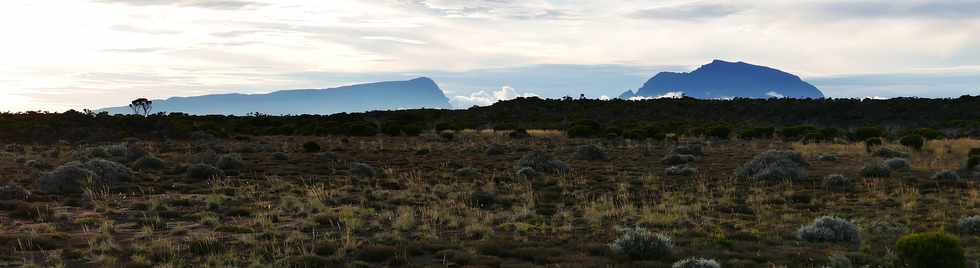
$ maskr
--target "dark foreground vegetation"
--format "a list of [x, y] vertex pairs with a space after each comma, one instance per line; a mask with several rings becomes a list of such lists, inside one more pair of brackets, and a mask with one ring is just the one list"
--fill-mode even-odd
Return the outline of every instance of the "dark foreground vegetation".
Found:
[[488, 107], [476, 107], [466, 110], [437, 110], [427, 109], [328, 115], [266, 116], [192, 116], [178, 113], [149, 115], [113, 115], [88, 112], [0, 114], [0, 141], [15, 141], [27, 143], [52, 143], [58, 141], [108, 141], [131, 137], [146, 139], [189, 139], [196, 135], [207, 135], [223, 138], [239, 135], [344, 136], [373, 136], [377, 134], [414, 136], [429, 130], [493, 129], [497, 130], [536, 129], [568, 130], [574, 137], [622, 137], [635, 139], [659, 138], [671, 133], [698, 136], [757, 138], [779, 137], [792, 140], [845, 138], [858, 141], [879, 134], [896, 139], [926, 127], [932, 135], [941, 134], [946, 137], [979, 137], [980, 130], [980, 97], [964, 96], [956, 99], [928, 99], [906, 98], [884, 100], [826, 99], [747, 99], [725, 100], [667, 99], [641, 101], [551, 100], [524, 98], [501, 102]]

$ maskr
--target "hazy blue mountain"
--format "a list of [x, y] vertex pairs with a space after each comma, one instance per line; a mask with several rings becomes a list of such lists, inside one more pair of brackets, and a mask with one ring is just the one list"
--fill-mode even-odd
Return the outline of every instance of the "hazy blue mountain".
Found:
[[823, 93], [812, 85], [802, 80], [798, 76], [768, 67], [754, 65], [742, 62], [730, 62], [715, 60], [689, 73], [662, 72], [649, 79], [637, 92], [627, 91], [619, 98], [627, 99], [631, 97], [657, 97], [682, 92], [685, 96], [703, 99], [731, 98], [735, 97], [754, 98], [786, 97], [793, 98], [824, 98]]
[[[243, 115], [256, 112], [271, 115], [294, 114], [329, 114], [345, 112], [361, 112], [365, 111], [425, 108], [451, 108], [449, 100], [434, 81], [425, 77], [404, 81], [395, 81], [353, 85], [327, 89], [284, 90], [265, 94], [221, 94], [190, 97], [175, 97], [164, 100], [153, 100], [153, 112], [182, 112], [190, 114], [220, 114]], [[102, 109], [111, 113], [131, 113], [130, 108], [126, 106]]]

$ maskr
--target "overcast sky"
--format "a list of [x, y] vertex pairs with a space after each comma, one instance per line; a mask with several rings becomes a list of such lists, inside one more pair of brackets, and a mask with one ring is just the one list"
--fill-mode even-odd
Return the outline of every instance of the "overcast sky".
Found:
[[594, 75], [593, 83], [570, 89], [567, 95], [613, 96], [639, 85], [660, 70], [686, 71], [716, 59], [746, 62], [773, 67], [799, 75], [818, 86], [830, 97], [906, 96], [947, 97], [980, 93], [980, 1], [916, 1], [900, 0], [796, 1], [774, 0], [734, 1], [546, 0], [4, 0], [0, 8], [0, 111], [81, 109], [123, 105], [136, 97], [160, 98], [230, 92], [252, 93], [295, 88], [322, 88], [377, 80], [432, 76], [459, 107], [520, 95], [561, 96], [556, 87], [588, 81]]

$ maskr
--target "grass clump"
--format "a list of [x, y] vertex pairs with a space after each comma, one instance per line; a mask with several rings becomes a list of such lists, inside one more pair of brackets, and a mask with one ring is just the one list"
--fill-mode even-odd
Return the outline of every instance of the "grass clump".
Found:
[[721, 265], [716, 261], [711, 259], [697, 258], [689, 258], [673, 263], [670, 268], [721, 268]]
[[961, 234], [977, 235], [980, 234], [980, 215], [970, 216], [961, 218], [958, 222], [958, 227]]
[[205, 180], [210, 179], [214, 177], [218, 177], [223, 176], [224, 172], [220, 169], [216, 167], [202, 163], [194, 164], [187, 168], [187, 177], [192, 179], [199, 180]]
[[823, 216], [815, 220], [812, 224], [803, 226], [796, 231], [797, 238], [810, 242], [841, 242], [860, 243], [860, 234], [856, 225], [844, 219], [831, 216]]
[[883, 164], [893, 171], [901, 171], [910, 169], [911, 167], [908, 160], [904, 158], [894, 158], [883, 161]]
[[527, 154], [520, 159], [517, 164], [517, 169], [525, 168], [531, 168], [535, 171], [559, 174], [563, 174], [570, 171], [570, 167], [562, 161], [553, 158], [552, 156], [542, 152], [535, 151]]
[[896, 250], [899, 256], [901, 262], [905, 267], [916, 268], [932, 268], [936, 267], [953, 268], [966, 268], [966, 260], [965, 253], [958, 238], [942, 233], [917, 233], [904, 236], [897, 241], [896, 246]]
[[938, 172], [934, 174], [930, 177], [930, 178], [935, 181], [946, 182], [956, 182], [960, 181], [961, 177], [959, 175], [956, 171], [947, 170], [945, 171]]
[[736, 170], [736, 176], [744, 178], [751, 178], [755, 180], [772, 181], [777, 181], [787, 179], [796, 181], [806, 179], [807, 175], [806, 167], [810, 166], [803, 159], [802, 155], [798, 152], [787, 150], [770, 150], [758, 155], [749, 162]]
[[665, 168], [665, 174], [669, 176], [692, 176], [698, 173], [698, 169], [687, 165], [675, 165], [677, 166], [672, 166]]
[[630, 257], [632, 259], [642, 260], [649, 259], [665, 259], [670, 257], [673, 252], [673, 243], [671, 238], [663, 234], [655, 234], [642, 227], [635, 227], [622, 229], [620, 237], [613, 241], [609, 246], [614, 253]]
[[660, 162], [666, 165], [678, 165], [685, 164], [696, 161], [697, 158], [693, 155], [687, 154], [669, 154], [664, 157]]
[[824, 177], [823, 185], [828, 189], [833, 190], [831, 191], [847, 192], [855, 190], [856, 182], [852, 179], [843, 175], [839, 174], [832, 174]]
[[599, 146], [588, 144], [590, 145], [586, 145], [578, 146], [575, 151], [574, 158], [578, 160], [596, 161], [599, 160], [608, 160], [608, 156], [605, 151], [598, 147]]
[[883, 178], [890, 177], [892, 170], [888, 166], [881, 163], [869, 163], [864, 166], [860, 171], [860, 176], [867, 178]]
[[370, 178], [371, 177], [377, 177], [380, 172], [374, 167], [364, 163], [352, 163], [350, 167], [350, 171], [353, 176]]

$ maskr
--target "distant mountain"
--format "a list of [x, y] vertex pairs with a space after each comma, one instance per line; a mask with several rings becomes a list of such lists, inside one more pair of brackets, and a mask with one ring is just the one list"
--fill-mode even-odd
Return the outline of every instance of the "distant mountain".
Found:
[[728, 62], [720, 60], [715, 60], [710, 63], [688, 73], [663, 72], [659, 73], [649, 80], [639, 89], [635, 92], [631, 91], [624, 92], [619, 98], [626, 99], [633, 97], [659, 97], [675, 95], [681, 93], [685, 96], [702, 99], [715, 99], [741, 97], [746, 98], [769, 98], [773, 97], [804, 98], [824, 98], [823, 93], [812, 85], [802, 80], [798, 76], [768, 67], [754, 65], [742, 62]]
[[[265, 94], [222, 94], [191, 97], [175, 97], [164, 100], [153, 100], [153, 112], [180, 112], [199, 115], [210, 114], [243, 115], [256, 112], [270, 115], [327, 114], [346, 112], [359, 112], [375, 110], [386, 110], [428, 108], [450, 109], [449, 100], [434, 81], [425, 77], [404, 81], [397, 81], [363, 84], [324, 89], [283, 90]], [[128, 106], [102, 109], [110, 113], [119, 114], [132, 112]]]

